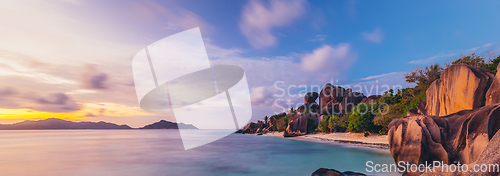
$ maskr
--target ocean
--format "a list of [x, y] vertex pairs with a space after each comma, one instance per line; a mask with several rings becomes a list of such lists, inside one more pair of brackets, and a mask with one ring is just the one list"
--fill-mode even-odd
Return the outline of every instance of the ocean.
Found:
[[[341, 171], [354, 171], [365, 172], [367, 160], [379, 164], [394, 162], [390, 154], [373, 150], [343, 145], [280, 138], [276, 137], [234, 134], [200, 147], [184, 151], [177, 130], [18, 130], [0, 131], [0, 175], [14, 176], [18, 175], [23, 176], [119, 176], [244, 176], [309, 176], [320, 167], [331, 168]], [[386, 173], [368, 173], [372, 175], [389, 175]], [[399, 175], [394, 172], [390, 175]]]

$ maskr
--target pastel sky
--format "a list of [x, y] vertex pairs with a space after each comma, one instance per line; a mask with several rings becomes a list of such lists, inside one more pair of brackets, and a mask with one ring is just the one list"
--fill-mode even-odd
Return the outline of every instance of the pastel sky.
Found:
[[[415, 1], [411, 2], [395, 1], [266, 1], [252, 0], [232, 1], [228, 0], [212, 1], [129, 1], [125, 0], [95, 1], [66, 0], [54, 1], [8, 1], [0, 1], [0, 123], [6, 124], [32, 119], [58, 118], [77, 121], [104, 121], [139, 127], [163, 119], [176, 121], [172, 114], [151, 113], [140, 109], [135, 92], [131, 66], [133, 56], [145, 46], [165, 37], [196, 27], [200, 28], [211, 64], [226, 64], [239, 65], [245, 70], [251, 91], [253, 111], [253, 121], [282, 110], [274, 104], [277, 99], [283, 99], [279, 105], [285, 107], [288, 100], [295, 106], [303, 101], [301, 94], [307, 91], [314, 91], [328, 82], [338, 85], [362, 86], [364, 95], [379, 94], [385, 90], [381, 85], [407, 87], [412, 85], [404, 82], [404, 72], [436, 63], [442, 64], [463, 54], [484, 53], [500, 54], [500, 22], [500, 1]], [[283, 89], [287, 90], [285, 97], [276, 97]], [[373, 85], [380, 89], [370, 89]]]

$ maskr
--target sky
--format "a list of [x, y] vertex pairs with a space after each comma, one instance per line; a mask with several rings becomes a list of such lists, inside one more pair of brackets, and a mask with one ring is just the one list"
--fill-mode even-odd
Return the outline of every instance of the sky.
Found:
[[170, 113], [152, 113], [140, 109], [135, 91], [131, 65], [134, 55], [146, 46], [158, 40], [199, 26], [211, 65], [224, 64], [238, 65], [245, 70], [251, 95], [253, 121], [302, 104], [304, 92], [317, 91], [327, 83], [349, 87], [358, 86], [365, 95], [381, 94], [388, 88], [401, 88], [415, 86], [405, 82], [404, 73], [436, 63], [443, 65], [450, 60], [472, 53], [487, 54], [500, 54], [500, 22], [499, 1], [423, 1], [413, 2], [391, 1], [266, 1], [254, 0], [231, 1], [227, 0], [207, 1], [186, 0], [182, 1], [89, 1], [71, 0], [37, 1], [0, 1], [0, 123], [9, 124], [32, 119], [58, 118], [75, 121], [104, 121], [139, 127], [164, 119], [175, 122], [175, 117]]

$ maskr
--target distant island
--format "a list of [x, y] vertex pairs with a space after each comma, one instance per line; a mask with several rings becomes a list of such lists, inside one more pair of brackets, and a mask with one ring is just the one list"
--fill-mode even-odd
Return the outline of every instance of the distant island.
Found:
[[180, 127], [183, 129], [199, 129], [194, 126], [189, 124], [180, 123], [178, 124], [176, 123], [163, 120], [160, 121], [149, 125], [144, 126], [139, 129], [177, 129]]
[[[54, 130], [77, 129], [135, 129], [127, 125], [119, 125], [112, 123], [100, 121], [101, 122], [75, 122], [54, 118], [47, 119], [34, 121], [32, 120], [27, 120], [22, 122], [11, 124], [0, 124], [0, 130]], [[178, 125], [185, 129], [199, 129], [192, 125], [180, 123], [180, 124], [163, 120], [140, 128], [138, 129], [178, 129]]]

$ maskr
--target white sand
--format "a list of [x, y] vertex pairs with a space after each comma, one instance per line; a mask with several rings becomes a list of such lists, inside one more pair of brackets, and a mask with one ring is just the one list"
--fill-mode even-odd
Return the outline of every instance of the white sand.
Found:
[[[321, 133], [309, 134], [302, 136], [287, 138], [288, 139], [304, 140], [316, 142], [336, 143], [356, 146], [359, 147], [374, 148], [378, 149], [387, 150], [388, 148], [388, 142], [387, 135], [383, 135], [373, 134], [365, 138], [363, 133], [346, 133], [338, 132], [336, 133]], [[266, 136], [279, 137], [283, 138], [283, 132], [266, 133], [261, 136]]]
[[365, 138], [363, 133], [326, 133], [328, 134], [322, 133], [318, 133], [314, 134], [309, 134], [304, 136], [300, 136], [300, 137], [311, 138], [322, 140], [331, 141], [339, 140], [346, 141], [353, 141], [366, 143], [370, 144], [388, 144], [388, 140], [387, 135], [383, 135], [373, 134], [366, 137]]

